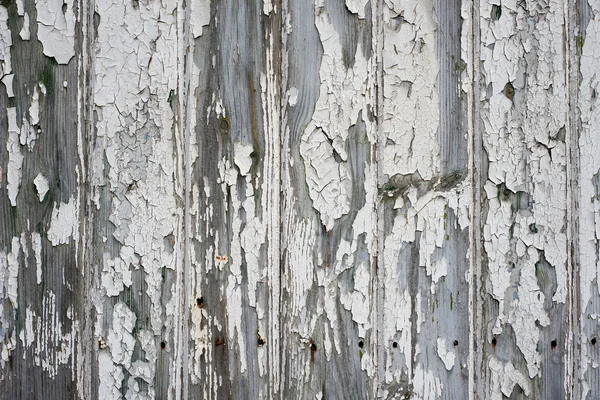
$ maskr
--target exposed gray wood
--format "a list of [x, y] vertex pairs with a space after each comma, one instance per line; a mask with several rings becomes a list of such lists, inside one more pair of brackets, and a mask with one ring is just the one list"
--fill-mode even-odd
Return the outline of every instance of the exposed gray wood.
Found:
[[[40, 32], [36, 20], [46, 14], [32, 1], [20, 3], [4, 3], [0, 8], [1, 65], [4, 85], [0, 85], [0, 166], [2, 170], [0, 188], [0, 302], [0, 376], [0, 390], [2, 398], [76, 398], [78, 385], [82, 379], [78, 366], [82, 351], [80, 331], [84, 313], [81, 265], [83, 250], [79, 227], [82, 219], [84, 168], [80, 159], [82, 122], [79, 118], [79, 51], [65, 42], [65, 51], [71, 52], [70, 62], [60, 57], [61, 66], [56, 59], [43, 54], [43, 45], [36, 39]], [[65, 4], [68, 23], [75, 24], [74, 3]], [[81, 35], [68, 32], [75, 42], [81, 44]], [[29, 18], [29, 39], [25, 32], [26, 18]], [[6, 78], [14, 73], [12, 84]]]
[[283, 239], [282, 243], [283, 279], [283, 382], [285, 398], [372, 398], [377, 390], [376, 380], [375, 289], [375, 233], [376, 224], [374, 203], [376, 194], [374, 103], [375, 64], [371, 29], [373, 16], [373, 2], [347, 2], [335, 1], [297, 2], [288, 2], [290, 16], [283, 74], [287, 82], [284, 108], [283, 187]]
[[269, 7], [261, 1], [245, 2], [230, 0], [205, 2], [201, 11], [210, 13], [210, 18], [191, 19], [193, 37], [193, 61], [189, 64], [189, 115], [191, 127], [191, 253], [192, 267], [188, 289], [191, 302], [189, 373], [189, 398], [277, 398], [281, 396], [280, 292], [279, 233], [280, 203], [279, 199], [280, 141], [280, 80], [279, 69], [281, 25], [281, 5], [276, 1]]

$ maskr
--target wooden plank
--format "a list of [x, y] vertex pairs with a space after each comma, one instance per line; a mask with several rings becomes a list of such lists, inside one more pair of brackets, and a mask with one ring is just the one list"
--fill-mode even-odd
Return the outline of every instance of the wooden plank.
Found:
[[75, 30], [77, 5], [74, 1], [66, 1], [63, 9], [55, 10], [47, 0], [4, 3], [0, 8], [0, 64], [2, 84], [0, 88], [0, 362], [0, 390], [6, 398], [75, 398], [82, 388], [83, 380], [81, 366], [83, 346], [80, 329], [84, 322], [84, 279], [80, 265], [84, 252], [82, 232], [80, 228], [85, 201], [83, 186], [85, 170], [81, 157], [83, 151], [81, 109], [79, 103], [82, 38]]
[[90, 84], [93, 90], [93, 130], [90, 134], [89, 172], [91, 183], [91, 253], [89, 261], [93, 266], [94, 281], [89, 302], [93, 305], [93, 328], [94, 362], [91, 373], [92, 397], [101, 399], [130, 398], [171, 398], [182, 391], [179, 370], [182, 361], [176, 357], [181, 342], [177, 333], [181, 326], [180, 313], [182, 294], [177, 282], [183, 269], [183, 172], [184, 148], [183, 135], [179, 125], [178, 50], [178, 5], [176, 1], [153, 2], [131, 1], [95, 2], [88, 11], [94, 15], [90, 38], [93, 42]]
[[593, 399], [600, 389], [600, 375], [598, 367], [600, 359], [599, 342], [600, 289], [598, 275], [600, 260], [599, 246], [600, 232], [600, 170], [599, 157], [600, 143], [597, 132], [597, 124], [600, 118], [597, 89], [599, 69], [596, 54], [600, 37], [600, 8], [596, 2], [580, 1], [578, 5], [580, 10], [579, 35], [576, 39], [577, 62], [575, 71], [579, 79], [577, 88], [578, 136], [573, 140], [578, 168], [573, 171], [578, 191], [576, 195], [575, 217], [578, 224], [575, 233], [577, 239], [575, 264], [578, 268], [575, 278], [574, 287], [577, 314], [573, 316], [575, 327], [574, 371], [575, 391], [578, 399]]
[[191, 266], [188, 290], [191, 306], [189, 340], [189, 398], [280, 398], [280, 259], [279, 255], [280, 185], [280, 70], [282, 10], [280, 2], [227, 0], [193, 3], [190, 16], [192, 55], [187, 67], [186, 77], [189, 81], [188, 109], [190, 130], [191, 202], [190, 248]]
[[567, 396], [565, 356], [569, 335], [566, 320], [569, 310], [566, 305], [568, 290], [567, 237], [567, 151], [565, 142], [569, 111], [566, 41], [566, 5], [564, 1], [501, 2], [481, 1], [479, 10], [481, 73], [481, 108], [480, 119], [484, 148], [482, 188], [486, 192], [482, 203], [484, 220], [484, 249], [482, 285], [483, 317], [481, 329], [484, 370], [479, 395], [486, 398], [520, 397], [561, 399]]
[[286, 92], [283, 119], [284, 133], [282, 250], [283, 266], [283, 376], [284, 398], [373, 398], [377, 391], [376, 372], [377, 342], [375, 320], [375, 237], [376, 225], [375, 202], [377, 197], [375, 154], [376, 136], [374, 120], [375, 104], [375, 58], [372, 28], [376, 15], [373, 1], [328, 1], [298, 2], [288, 2], [289, 21], [283, 72]]
[[470, 35], [470, 3], [458, 1], [424, 1], [414, 4], [386, 1], [383, 7], [382, 57], [383, 91], [381, 95], [381, 122], [378, 153], [380, 202], [379, 207], [379, 230], [380, 242], [378, 326], [382, 327], [379, 334], [380, 356], [378, 362], [380, 370], [379, 396], [385, 398], [468, 398], [469, 388], [470, 348], [469, 325], [469, 282], [470, 226], [472, 197], [468, 134], [468, 101], [471, 91], [467, 66], [471, 59], [468, 39]]

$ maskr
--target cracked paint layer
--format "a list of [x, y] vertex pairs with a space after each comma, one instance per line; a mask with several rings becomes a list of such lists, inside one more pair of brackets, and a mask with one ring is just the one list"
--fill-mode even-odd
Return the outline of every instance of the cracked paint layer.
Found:
[[44, 54], [49, 57], [54, 57], [59, 64], [67, 64], [75, 54], [75, 30], [76, 20], [74, 12], [74, 0], [35, 0], [38, 29], [37, 34], [38, 40], [42, 43]]
[[9, 199], [12, 206], [16, 208], [17, 202], [17, 197], [19, 193], [19, 188], [21, 184], [22, 168], [24, 157], [22, 154], [19, 139], [19, 129], [17, 123], [17, 109], [12, 107], [7, 109], [8, 125], [8, 136], [6, 148], [9, 154], [8, 160], [7, 177], [7, 190]]
[[[364, 55], [360, 43], [357, 48], [354, 65], [351, 69], [346, 69], [342, 57], [342, 46], [338, 35], [327, 11], [318, 0], [315, 4], [316, 26], [319, 32], [324, 51], [319, 74], [321, 82], [319, 96], [312, 119], [303, 133], [300, 148], [306, 171], [306, 180], [314, 208], [319, 211], [322, 223], [328, 231], [333, 228], [335, 221], [350, 211], [350, 199], [352, 188], [351, 174], [348, 163], [348, 156], [345, 143], [348, 139], [348, 129], [358, 123], [359, 117], [364, 123], [367, 112], [367, 93], [370, 83], [368, 78], [372, 76], [370, 64]], [[368, 136], [370, 134], [370, 125], [366, 123]]]
[[[559, 0], [549, 1], [544, 0], [528, 2], [487, 0], [480, 5], [482, 81], [483, 87], [481, 111], [484, 147], [488, 160], [487, 180], [483, 185], [486, 194], [487, 216], [483, 230], [484, 246], [487, 257], [487, 292], [500, 305], [488, 327], [487, 338], [502, 335], [508, 325], [514, 333], [515, 344], [526, 361], [526, 371], [519, 371], [521, 363], [508, 364], [520, 375], [532, 379], [538, 376], [542, 368], [550, 368], [549, 364], [543, 365], [539, 342], [545, 327], [564, 324], [562, 320], [552, 320], [544, 294], [548, 285], [538, 266], [548, 262], [554, 273], [549, 279], [556, 285], [551, 291], [551, 304], [565, 304], [567, 294], [566, 179], [567, 160], [565, 138], [568, 104], [565, 78], [565, 3]], [[508, 382], [502, 375], [508, 371], [495, 365], [492, 357], [486, 361], [500, 382]]]
[[[95, 42], [94, 74], [95, 146], [90, 158], [94, 161], [90, 173], [95, 192], [90, 196], [95, 200], [98, 218], [111, 227], [105, 231], [98, 223], [96, 235], [105, 237], [98, 247], [98, 289], [101, 296], [94, 302], [97, 313], [94, 332], [97, 341], [105, 341], [109, 349], [99, 353], [100, 399], [110, 399], [121, 396], [128, 398], [161, 398], [175, 390], [179, 368], [172, 365], [178, 345], [175, 334], [179, 326], [179, 293], [175, 280], [183, 259], [180, 248], [183, 211], [183, 177], [181, 161], [183, 145], [175, 118], [177, 82], [177, 2], [170, 0], [159, 3], [107, 1], [94, 3], [99, 17]], [[133, 308], [119, 302], [113, 307], [103, 305], [111, 303], [108, 299], [120, 299], [125, 290], [144, 306]], [[135, 320], [144, 322], [144, 330], [133, 335], [130, 326]], [[162, 352], [164, 362], [158, 375], [157, 351]], [[139, 346], [146, 353], [145, 357], [131, 352]], [[162, 341], [164, 348], [157, 348]]]

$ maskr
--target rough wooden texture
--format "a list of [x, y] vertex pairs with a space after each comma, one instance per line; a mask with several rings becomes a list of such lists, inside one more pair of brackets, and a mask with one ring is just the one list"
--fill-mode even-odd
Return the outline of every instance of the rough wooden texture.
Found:
[[589, 0], [303, 0], [162, 0], [94, 1], [21, 0], [0, 6], [0, 398], [161, 399], [315, 399], [595, 398], [600, 390], [598, 369], [600, 177], [597, 48], [600, 44], [600, 2]]

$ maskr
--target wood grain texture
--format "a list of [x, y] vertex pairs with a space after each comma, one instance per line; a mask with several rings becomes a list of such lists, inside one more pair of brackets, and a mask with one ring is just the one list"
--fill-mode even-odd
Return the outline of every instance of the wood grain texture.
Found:
[[192, 44], [186, 77], [189, 81], [188, 114], [190, 127], [191, 205], [190, 245], [191, 265], [188, 295], [191, 306], [189, 369], [189, 398], [277, 398], [281, 397], [280, 290], [279, 236], [280, 204], [280, 83], [279, 66], [281, 34], [281, 5], [274, 1], [271, 9], [260, 1], [209, 1], [200, 3], [201, 11], [210, 14], [210, 18], [191, 20]]
[[339, 1], [289, 2], [290, 17], [283, 75], [287, 83], [283, 119], [284, 138], [283, 155], [283, 226], [282, 230], [283, 306], [283, 382], [285, 398], [369, 398], [376, 394], [376, 360], [377, 354], [375, 322], [375, 241], [376, 218], [374, 204], [376, 196], [375, 135], [374, 127], [375, 69], [372, 33], [373, 9], [362, 2], [354, 2], [354, 9]]
[[[44, 28], [36, 25], [36, 16], [42, 19], [46, 13], [42, 4], [26, 1], [0, 5], [0, 29], [2, 81], [0, 92], [0, 165], [2, 171], [0, 189], [0, 311], [0, 390], [2, 398], [76, 398], [78, 385], [82, 382], [80, 366], [83, 342], [80, 334], [84, 313], [83, 300], [85, 289], [83, 285], [82, 264], [84, 250], [80, 230], [85, 192], [83, 183], [85, 167], [81, 162], [80, 154], [82, 145], [79, 94], [80, 52], [67, 42], [63, 44], [71, 57], [67, 60], [47, 56], [48, 40], [43, 44], [37, 40]], [[66, 23], [75, 23], [74, 2], [65, 3]], [[70, 40], [75, 40], [80, 48], [82, 37], [69, 31]]]

